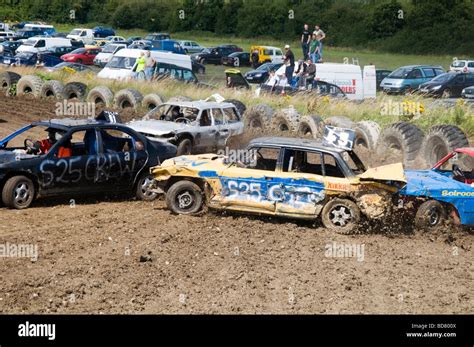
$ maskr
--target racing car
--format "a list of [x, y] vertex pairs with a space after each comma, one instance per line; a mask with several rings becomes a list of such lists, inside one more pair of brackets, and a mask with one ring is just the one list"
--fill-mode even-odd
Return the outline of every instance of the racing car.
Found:
[[2, 201], [5, 206], [17, 209], [28, 208], [36, 198], [46, 196], [128, 191], [133, 192], [140, 199], [153, 200], [157, 195], [149, 189], [151, 178], [149, 169], [161, 162], [176, 155], [176, 146], [165, 142], [153, 142], [130, 128], [121, 124], [111, 123], [118, 116], [112, 112], [103, 111], [96, 119], [65, 119], [34, 122], [18, 130], [0, 141], [0, 188]]
[[402, 163], [393, 164], [367, 170], [355, 152], [351, 149], [322, 141], [305, 139], [278, 137], [263, 137], [251, 141], [245, 151], [245, 158], [232, 159], [228, 156], [209, 154], [183, 156], [165, 161], [160, 165], [150, 170], [166, 196], [167, 207], [175, 214], [195, 214], [200, 212], [204, 205], [214, 209], [239, 211], [243, 212], [313, 220], [320, 217], [324, 226], [337, 232], [344, 233], [352, 232], [361, 217], [376, 219], [383, 217], [392, 207], [392, 196], [406, 183]]
[[474, 225], [474, 147], [457, 148], [443, 158], [430, 170], [407, 170], [405, 174], [407, 178], [407, 185], [399, 191], [402, 202], [412, 202], [414, 206], [415, 216], [415, 226], [422, 228], [428, 228], [442, 225], [450, 216], [455, 223], [473, 227]]

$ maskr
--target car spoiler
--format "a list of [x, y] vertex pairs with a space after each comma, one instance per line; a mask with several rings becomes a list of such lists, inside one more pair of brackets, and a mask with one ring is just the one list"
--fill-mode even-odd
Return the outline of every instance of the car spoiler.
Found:
[[373, 168], [371, 168], [366, 171], [358, 176], [361, 180], [389, 181], [394, 181], [398, 182], [407, 183], [407, 179], [404, 173], [403, 163], [394, 163], [396, 164], [391, 164]]

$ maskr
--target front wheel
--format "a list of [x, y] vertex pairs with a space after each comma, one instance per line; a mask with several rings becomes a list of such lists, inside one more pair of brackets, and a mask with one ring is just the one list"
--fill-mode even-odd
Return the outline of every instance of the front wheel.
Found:
[[442, 94], [442, 98], [452, 98], [452, 93], [450, 89], [445, 89]]
[[356, 204], [349, 200], [336, 198], [329, 201], [324, 207], [321, 214], [322, 222], [326, 228], [341, 234], [348, 234], [353, 231], [360, 219], [360, 211]]
[[35, 187], [32, 181], [28, 178], [24, 176], [16, 176], [7, 180], [3, 188], [2, 193], [2, 200], [5, 206], [16, 209], [24, 209], [29, 207], [34, 199], [35, 195]]
[[192, 142], [190, 139], [186, 138], [183, 138], [179, 143], [177, 147], [177, 156], [186, 155], [187, 155], [191, 154], [192, 150]]
[[166, 196], [166, 202], [167, 206], [173, 213], [180, 214], [190, 215], [195, 214], [201, 211], [203, 204], [203, 193], [200, 187], [193, 182], [184, 180], [174, 183], [168, 190]]
[[443, 224], [447, 217], [446, 209], [441, 203], [435, 200], [428, 200], [421, 204], [418, 209], [415, 216], [415, 226], [418, 228], [425, 229], [434, 228], [439, 226]]
[[151, 191], [154, 180], [152, 175], [143, 175], [138, 181], [137, 183], [135, 195], [136, 195], [137, 199], [145, 201], [151, 201], [156, 199], [158, 195], [158, 193]]

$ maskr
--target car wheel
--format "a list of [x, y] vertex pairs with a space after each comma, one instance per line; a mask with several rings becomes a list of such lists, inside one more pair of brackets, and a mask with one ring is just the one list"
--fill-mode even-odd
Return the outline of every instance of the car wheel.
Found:
[[192, 141], [188, 138], [183, 138], [179, 143], [177, 147], [177, 156], [186, 155], [188, 155], [192, 153]]
[[445, 89], [442, 94], [442, 98], [452, 98], [452, 93], [450, 89]]
[[205, 64], [206, 62], [206, 61], [203, 57], [200, 61], [201, 64]]
[[166, 196], [166, 202], [167, 206], [173, 213], [180, 214], [185, 214], [190, 215], [198, 213], [202, 209], [203, 201], [203, 193], [199, 186], [194, 183], [190, 181], [183, 180], [175, 183], [168, 190]]
[[83, 63], [82, 58], [81, 60], [80, 58], [76, 60], [77, 65], [78, 64], [82, 64]]
[[203, 68], [199, 68], [198, 73], [201, 74], [205, 74], [205, 69]]
[[35, 195], [35, 187], [32, 181], [28, 178], [24, 176], [15, 176], [9, 179], [8, 179], [3, 188], [2, 193], [2, 200], [5, 206], [16, 209], [24, 209], [29, 207], [34, 199]]
[[446, 209], [441, 203], [435, 200], [428, 200], [421, 204], [416, 213], [415, 218], [415, 225], [417, 228], [424, 229], [434, 228], [439, 226], [443, 224], [447, 217]]
[[158, 194], [158, 193], [151, 191], [151, 187], [153, 182], [154, 182], [153, 176], [148, 174], [145, 174], [138, 180], [136, 190], [136, 195], [137, 199], [145, 201], [151, 201], [157, 198]]
[[344, 199], [334, 198], [327, 203], [324, 207], [321, 214], [322, 222], [326, 228], [341, 234], [348, 234], [352, 232], [360, 219], [360, 211], [356, 204], [350, 200]]

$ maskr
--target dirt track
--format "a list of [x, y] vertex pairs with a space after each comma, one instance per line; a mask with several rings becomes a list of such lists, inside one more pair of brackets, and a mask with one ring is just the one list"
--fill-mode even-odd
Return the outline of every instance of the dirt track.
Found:
[[[28, 210], [20, 211], [0, 209], [0, 244], [38, 244], [38, 261], [21, 258], [0, 258], [0, 313], [42, 313], [47, 312], [70, 313], [396, 313], [473, 313], [473, 235], [467, 231], [450, 228], [429, 234], [416, 231], [406, 231], [406, 226], [393, 226], [390, 233], [371, 232], [363, 235], [344, 236], [332, 233], [312, 223], [216, 213], [195, 217], [171, 215], [162, 201], [148, 203], [130, 200], [127, 196], [97, 199], [75, 197], [75, 206], [68, 198], [41, 200]], [[0, 100], [0, 137], [33, 120], [54, 116], [54, 103], [2, 98]], [[364, 245], [364, 259], [325, 257], [325, 247], [334, 243]]]

